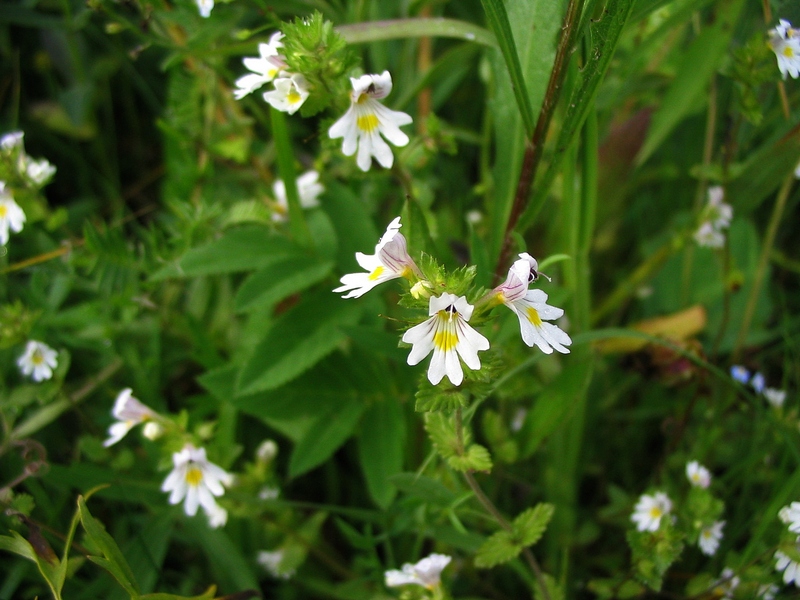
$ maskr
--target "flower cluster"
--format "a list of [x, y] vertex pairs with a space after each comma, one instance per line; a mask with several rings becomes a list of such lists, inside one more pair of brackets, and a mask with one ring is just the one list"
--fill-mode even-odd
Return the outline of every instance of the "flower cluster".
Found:
[[729, 228], [733, 213], [732, 206], [723, 202], [724, 192], [722, 186], [715, 186], [708, 189], [708, 199], [707, 204], [702, 214], [702, 221], [700, 227], [695, 231], [694, 238], [698, 245], [713, 248], [723, 247], [725, 241], [724, 230]]
[[237, 101], [268, 83], [273, 82], [274, 89], [263, 93], [263, 99], [276, 109], [293, 115], [302, 105], [308, 97], [310, 92], [306, 81], [302, 74], [290, 73], [287, 69], [285, 58], [281, 53], [283, 34], [279, 31], [272, 35], [268, 43], [262, 43], [258, 44], [259, 56], [255, 57], [244, 57], [243, 62], [244, 66], [252, 72], [237, 79], [235, 83], [238, 88], [233, 92]]
[[40, 382], [52, 378], [53, 371], [57, 366], [57, 357], [58, 353], [43, 342], [31, 340], [27, 342], [24, 353], [18, 358], [17, 363], [23, 375], [31, 377], [36, 382]]
[[784, 80], [789, 75], [796, 80], [800, 74], [800, 32], [792, 27], [790, 22], [785, 20], [781, 19], [778, 26], [769, 30], [768, 34], [770, 47], [776, 55], [779, 69]]
[[562, 317], [563, 310], [547, 305], [547, 295], [540, 290], [529, 290], [528, 285], [539, 279], [538, 264], [528, 253], [523, 253], [510, 269], [505, 282], [471, 304], [466, 297], [444, 289], [437, 295], [431, 291], [447, 287], [444, 277], [434, 284], [427, 278], [409, 254], [405, 237], [400, 232], [401, 224], [399, 216], [392, 221], [376, 246], [372, 256], [356, 252], [356, 260], [365, 272], [344, 275], [341, 279], [342, 285], [333, 290], [347, 298], [359, 297], [383, 282], [400, 278], [408, 279], [410, 295], [419, 303], [427, 299], [428, 319], [409, 328], [402, 337], [402, 341], [413, 346], [407, 360], [409, 365], [416, 365], [432, 353], [427, 375], [430, 382], [435, 386], [446, 376], [453, 385], [460, 386], [464, 377], [461, 361], [471, 370], [479, 370], [482, 366], [477, 352], [489, 350], [489, 340], [468, 324], [478, 310], [482, 312], [503, 304], [516, 314], [519, 320], [522, 339], [529, 346], [537, 345], [544, 353], [560, 352], [568, 354], [571, 340], [567, 334], [551, 323], [544, 322]]
[[731, 377], [736, 381], [744, 385], [750, 385], [757, 394], [762, 394], [769, 403], [771, 405], [776, 408], [781, 408], [785, 401], [786, 395], [786, 391], [778, 388], [768, 387], [764, 375], [758, 371], [751, 375], [748, 369], [741, 365], [733, 365], [730, 370]]

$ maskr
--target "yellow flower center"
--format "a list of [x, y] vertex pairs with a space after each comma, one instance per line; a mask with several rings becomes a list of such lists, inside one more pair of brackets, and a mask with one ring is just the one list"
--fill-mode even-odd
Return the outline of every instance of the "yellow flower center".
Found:
[[193, 466], [188, 468], [185, 477], [187, 483], [192, 486], [195, 487], [199, 485], [203, 478], [202, 470], [197, 467]]
[[654, 519], [656, 519], [661, 518], [662, 514], [662, 510], [658, 507], [652, 507], [649, 512], [650, 517]]
[[537, 310], [532, 307], [527, 307], [527, 318], [534, 326], [538, 327], [542, 325], [542, 321]]
[[356, 101], [357, 104], [362, 104], [368, 100], [369, 98], [368, 94], [364, 93], [361, 93]]
[[0, 218], [5, 218], [7, 215], [8, 210], [5, 204], [0, 204]]
[[44, 363], [44, 359], [43, 355], [41, 351], [37, 349], [32, 354], [31, 358], [31, 362], [35, 365], [40, 365]]
[[456, 334], [447, 330], [438, 330], [434, 336], [434, 345], [444, 352], [448, 352], [455, 349], [458, 339]]
[[290, 104], [294, 104], [300, 102], [302, 99], [301, 95], [295, 90], [291, 90], [287, 95], [287, 100]]
[[384, 272], [385, 268], [384, 266], [380, 265], [373, 270], [368, 277], [369, 281], [374, 281]]
[[368, 115], [359, 116], [357, 119], [357, 126], [360, 130], [365, 132], [370, 133], [375, 130], [378, 126], [379, 122], [377, 116], [373, 114], [366, 114]]
[[794, 52], [793, 48], [789, 45], [786, 45], [783, 50], [782, 52], [785, 57], [790, 58], [794, 57]]

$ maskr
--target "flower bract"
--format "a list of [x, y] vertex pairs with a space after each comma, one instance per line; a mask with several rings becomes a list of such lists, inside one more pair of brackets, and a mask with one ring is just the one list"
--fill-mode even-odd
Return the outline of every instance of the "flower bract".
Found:
[[416, 365], [433, 352], [427, 375], [430, 382], [436, 386], [446, 374], [452, 384], [459, 385], [463, 382], [463, 373], [459, 356], [471, 370], [480, 370], [481, 364], [477, 352], [489, 349], [489, 343], [487, 339], [467, 324], [474, 309], [463, 296], [459, 297], [449, 293], [444, 293], [438, 297], [432, 296], [429, 301], [429, 319], [407, 330], [402, 337], [402, 341], [413, 345], [407, 360], [409, 365]]
[[358, 152], [356, 162], [362, 172], [370, 169], [372, 156], [385, 168], [390, 168], [393, 164], [393, 153], [384, 138], [396, 146], [401, 147], [409, 143], [409, 137], [398, 128], [411, 123], [412, 119], [408, 114], [386, 108], [377, 100], [385, 97], [391, 92], [392, 86], [391, 76], [387, 70], [379, 75], [364, 75], [358, 78], [351, 78], [353, 89], [351, 93], [351, 105], [347, 112], [329, 128], [329, 135], [331, 139], [343, 138], [342, 151], [347, 157]]
[[376, 246], [374, 255], [366, 255], [357, 251], [356, 256], [357, 263], [367, 272], [343, 275], [340, 280], [342, 285], [332, 290], [336, 293], [347, 292], [342, 298], [358, 298], [381, 283], [400, 277], [409, 277], [413, 274], [419, 275], [419, 269], [408, 254], [405, 237], [399, 231], [401, 225], [399, 216], [392, 221]]
[[57, 365], [57, 352], [44, 343], [33, 340], [28, 341], [23, 355], [16, 361], [24, 376], [30, 375], [33, 380], [37, 382], [50, 379], [53, 372]]
[[185, 499], [184, 508], [186, 514], [192, 516], [196, 515], [199, 506], [202, 506], [208, 517], [212, 527], [217, 527], [223, 525], [227, 519], [227, 515], [222, 508], [217, 505], [215, 498], [224, 494], [224, 486], [230, 486], [233, 481], [232, 475], [207, 460], [205, 448], [196, 448], [188, 443], [181, 451], [173, 454], [173, 461], [174, 467], [163, 483], [161, 489], [165, 492], [170, 492], [169, 503], [176, 504]]
[[414, 564], [407, 563], [403, 565], [402, 570], [390, 570], [385, 572], [385, 582], [388, 587], [395, 587], [410, 584], [420, 585], [430, 590], [436, 588], [440, 583], [440, 576], [443, 569], [451, 562], [452, 558], [446, 555], [434, 553]]
[[157, 418], [157, 413], [142, 403], [132, 395], [132, 388], [125, 388], [118, 394], [112, 412], [112, 416], [118, 421], [110, 426], [108, 430], [109, 437], [105, 441], [103, 445], [108, 447], [120, 441], [132, 428], [141, 423]]
[[634, 512], [631, 516], [631, 520], [636, 524], [638, 531], [647, 531], [654, 532], [658, 530], [660, 526], [662, 518], [672, 510], [672, 502], [664, 492], [657, 492], [653, 495], [642, 495], [634, 508]]

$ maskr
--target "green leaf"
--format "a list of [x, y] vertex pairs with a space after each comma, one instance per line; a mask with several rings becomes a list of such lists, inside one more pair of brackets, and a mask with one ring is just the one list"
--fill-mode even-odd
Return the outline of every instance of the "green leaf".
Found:
[[305, 219], [305, 215], [301, 205], [297, 185], [297, 176], [294, 165], [294, 157], [292, 144], [287, 125], [285, 114], [270, 106], [270, 115], [279, 173], [284, 183], [287, 201], [289, 226], [295, 242], [308, 249], [312, 244], [312, 238]]
[[401, 215], [402, 232], [407, 241], [408, 250], [413, 258], [417, 256], [422, 252], [433, 252], [434, 246], [423, 209], [415, 199], [408, 197], [404, 203]]
[[490, 568], [499, 564], [507, 562], [517, 557], [524, 547], [514, 542], [510, 533], [506, 531], [499, 531], [487, 539], [477, 551], [475, 559], [475, 566], [478, 568]]
[[165, 593], [153, 593], [140, 596], [140, 600], [213, 600], [216, 593], [216, 586], [212, 585], [202, 594], [197, 596], [189, 597]]
[[212, 578], [223, 589], [244, 590], [260, 588], [250, 560], [244, 556], [238, 544], [234, 543], [223, 529], [211, 529], [204, 522], [201, 526], [185, 528], [185, 533], [194, 538], [195, 545], [201, 547], [207, 558], [207, 563], [210, 567]]
[[81, 522], [88, 536], [101, 552], [104, 558], [100, 558], [96, 556], [90, 556], [89, 559], [101, 566], [109, 572], [133, 599], [139, 597], [139, 589], [131, 569], [115, 541], [107, 532], [104, 526], [92, 516], [88, 510], [83, 496], [79, 496], [78, 501]]
[[541, 503], [536, 506], [523, 512], [513, 521], [512, 526], [515, 540], [525, 547], [533, 545], [542, 537], [554, 512], [554, 505], [547, 503]]
[[546, 598], [542, 589], [541, 583], [538, 580], [533, 586], [534, 596], [535, 600], [556, 600], [564, 600], [564, 590], [556, 581], [552, 576], [546, 573], [542, 573], [548, 596]]
[[[453, 423], [452, 422], [452, 417], [441, 413], [428, 413], [424, 416], [425, 428], [434, 446], [439, 454], [446, 459], [457, 456], [458, 448], [458, 443]], [[468, 443], [468, 437], [465, 429], [464, 436], [464, 444]]]
[[477, 444], [472, 444], [466, 450], [464, 455], [460, 456], [453, 456], [448, 459], [448, 463], [451, 468], [461, 472], [470, 471], [482, 471], [487, 472], [491, 470], [492, 466], [491, 456], [488, 450], [484, 447]]
[[14, 429], [11, 434], [11, 439], [22, 439], [28, 437], [54, 421], [73, 406], [69, 400], [65, 398], [46, 405], [40, 408]]
[[457, 494], [450, 490], [437, 480], [426, 476], [414, 473], [400, 473], [390, 477], [390, 480], [398, 489], [408, 495], [422, 500], [429, 503], [443, 507], [452, 505], [459, 497]]
[[306, 297], [297, 305], [280, 317], [267, 332], [241, 370], [237, 383], [237, 395], [246, 395], [277, 388], [298, 376], [334, 350], [346, 337], [340, 326], [353, 325], [358, 319], [362, 307], [359, 303], [342, 300], [325, 289]]
[[420, 37], [446, 37], [464, 40], [491, 47], [496, 46], [497, 42], [491, 32], [472, 23], [447, 18], [436, 17], [432, 18], [422, 18], [385, 20], [374, 22], [366, 22], [337, 26], [336, 30], [349, 44], [353, 44], [394, 39], [402, 39]]
[[360, 430], [358, 444], [360, 462], [370, 495], [379, 507], [385, 508], [390, 504], [396, 493], [396, 488], [390, 482], [390, 477], [401, 472], [406, 438], [405, 418], [402, 406], [396, 400], [390, 399], [387, 401], [374, 403], [365, 411]]
[[331, 411], [320, 414], [317, 420], [310, 428], [304, 438], [300, 440], [293, 450], [289, 465], [289, 477], [296, 477], [312, 469], [331, 457], [336, 450], [351, 436], [364, 410], [364, 404], [357, 400], [350, 402]]
[[299, 256], [303, 252], [288, 240], [276, 234], [266, 227], [256, 226], [243, 226], [225, 232], [222, 237], [202, 246], [189, 250], [179, 263], [179, 273], [183, 277], [228, 273], [240, 271], [260, 269], [280, 260]]
[[419, 389], [415, 395], [416, 399], [415, 408], [415, 412], [440, 412], [438, 411], [450, 412], [459, 407], [466, 407], [468, 403], [467, 395], [459, 388], [451, 385], [445, 382], [437, 386], [430, 385], [426, 377], [422, 382]]
[[59, 576], [60, 564], [57, 558], [54, 556], [49, 560], [39, 556], [32, 544], [15, 531], [11, 531], [12, 536], [0, 536], [0, 550], [3, 550], [14, 553], [35, 563], [41, 575], [45, 580], [53, 595], [56, 600], [61, 600], [61, 589], [63, 582]]
[[367, 211], [365, 202], [355, 195], [351, 189], [333, 181], [328, 183], [322, 208], [333, 224], [338, 240], [338, 247], [336, 257], [337, 266], [344, 272], [350, 272], [360, 269], [355, 259], [355, 253], [359, 251], [368, 254], [372, 254], [380, 236], [373, 223]]
[[719, 11], [715, 23], [702, 31], [689, 47], [684, 56], [675, 78], [661, 99], [659, 107], [654, 114], [644, 143], [636, 158], [636, 163], [641, 166], [661, 144], [673, 130], [696, 106], [697, 101], [701, 98], [723, 55], [727, 52], [744, 0], [732, 0], [718, 5]]
[[669, 524], [662, 524], [661, 528], [655, 533], [628, 530], [627, 539], [633, 554], [633, 565], [636, 578], [655, 591], [660, 591], [665, 573], [668, 569], [678, 558], [683, 549], [682, 535]]
[[317, 261], [304, 256], [299, 256], [282, 259], [250, 275], [239, 288], [235, 297], [235, 309], [240, 312], [270, 306], [292, 294], [299, 292], [312, 286], [326, 277], [333, 268], [333, 263], [329, 261]]

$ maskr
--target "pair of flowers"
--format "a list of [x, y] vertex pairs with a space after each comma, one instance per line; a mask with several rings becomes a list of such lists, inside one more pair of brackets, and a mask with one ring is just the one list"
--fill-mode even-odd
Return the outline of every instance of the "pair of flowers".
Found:
[[[224, 525], [227, 520], [227, 511], [218, 505], [215, 498], [223, 495], [225, 486], [230, 486], [233, 482], [233, 476], [217, 465], [207, 460], [205, 448], [197, 448], [188, 442], [179, 452], [173, 453], [173, 469], [162, 484], [162, 491], [170, 493], [169, 503], [174, 505], [184, 500], [184, 511], [189, 517], [197, 514], [198, 508], [202, 507], [208, 519], [210, 526], [214, 528]], [[104, 442], [104, 446], [108, 447], [119, 442], [133, 427], [145, 423], [143, 434], [150, 439], [155, 439], [163, 433], [163, 424], [164, 418], [133, 396], [131, 388], [125, 388], [117, 397], [111, 413], [117, 421], [110, 426], [108, 439]]]
[[736, 381], [744, 385], [750, 385], [757, 394], [762, 394], [773, 407], [778, 408], [783, 406], [786, 396], [786, 391], [777, 388], [767, 387], [765, 378], [763, 374], [759, 372], [752, 374], [743, 365], [733, 365], [730, 370], [731, 377]]
[[[408, 114], [388, 109], [377, 101], [388, 96], [392, 89], [392, 78], [387, 70], [381, 74], [368, 74], [351, 80], [352, 90], [350, 94], [351, 105], [345, 114], [330, 127], [328, 133], [331, 139], [343, 138], [342, 151], [347, 156], [357, 155], [356, 163], [363, 172], [369, 170], [373, 156], [385, 169], [393, 166], [393, 153], [383, 137], [397, 147], [408, 145], [409, 137], [400, 130], [400, 126], [410, 124], [413, 120]], [[243, 58], [244, 67], [253, 72], [237, 79], [234, 95], [239, 100], [267, 83], [274, 81], [275, 89], [264, 93], [262, 98], [276, 109], [293, 115], [299, 109], [312, 91], [303, 75], [287, 73], [285, 59], [280, 53], [282, 33], [277, 32], [271, 36], [269, 43], [259, 43], [259, 56]]]
[[[433, 352], [427, 374], [430, 382], [436, 386], [446, 374], [452, 384], [460, 385], [464, 379], [459, 357], [471, 370], [478, 370], [482, 367], [477, 352], [490, 349], [489, 341], [469, 325], [475, 306], [469, 303], [465, 297], [446, 292], [438, 296], [431, 295], [431, 284], [424, 279], [420, 270], [408, 253], [406, 239], [399, 231], [401, 224], [398, 216], [392, 221], [376, 246], [373, 256], [356, 252], [356, 260], [365, 272], [344, 275], [341, 279], [342, 285], [332, 291], [344, 294], [343, 298], [358, 298], [383, 282], [398, 278], [417, 280], [410, 292], [417, 297], [429, 297], [429, 319], [405, 331], [402, 341], [413, 345], [407, 360], [409, 365], [416, 365]], [[529, 346], [537, 345], [544, 353], [552, 353], [554, 349], [566, 354], [571, 341], [568, 335], [556, 326], [545, 321], [557, 319], [563, 315], [563, 310], [546, 304], [547, 296], [542, 290], [529, 290], [528, 285], [539, 277], [537, 261], [524, 252], [510, 269], [506, 281], [478, 301], [487, 304], [504, 304], [519, 317], [522, 339]]]
[[776, 55], [779, 69], [784, 80], [789, 75], [796, 80], [800, 74], [800, 31], [792, 27], [789, 21], [781, 19], [778, 26], [768, 32], [770, 47]]
[[[638, 531], [656, 532], [660, 528], [662, 519], [671, 513], [674, 504], [664, 492], [656, 492], [652, 495], [643, 494], [635, 506], [631, 519], [636, 525]], [[716, 521], [701, 528], [698, 539], [698, 545], [702, 553], [711, 556], [716, 553], [723, 535], [722, 530], [726, 521]], [[708, 469], [695, 461], [690, 461], [686, 467], [686, 476], [692, 486], [705, 489], [709, 487], [711, 480], [711, 475]]]
[[702, 215], [702, 223], [695, 233], [694, 238], [698, 245], [713, 248], [719, 248], [723, 246], [725, 241], [724, 230], [729, 228], [733, 213], [732, 206], [723, 202], [724, 192], [722, 186], [714, 186], [708, 189], [708, 201]]

